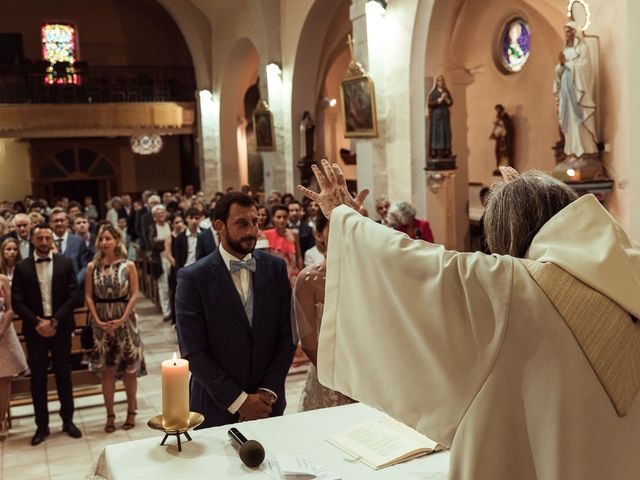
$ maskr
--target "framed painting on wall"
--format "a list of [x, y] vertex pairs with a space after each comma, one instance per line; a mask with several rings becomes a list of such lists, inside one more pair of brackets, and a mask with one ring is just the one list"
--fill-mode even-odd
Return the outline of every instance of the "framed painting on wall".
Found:
[[374, 84], [369, 75], [365, 74], [351, 77], [349, 76], [341, 81], [341, 87], [340, 91], [343, 117], [345, 128], [344, 136], [347, 138], [373, 138], [378, 136], [378, 130]]
[[253, 126], [256, 137], [256, 149], [259, 151], [276, 151], [275, 138], [273, 116], [269, 109], [268, 105], [264, 100], [260, 101], [253, 114]]

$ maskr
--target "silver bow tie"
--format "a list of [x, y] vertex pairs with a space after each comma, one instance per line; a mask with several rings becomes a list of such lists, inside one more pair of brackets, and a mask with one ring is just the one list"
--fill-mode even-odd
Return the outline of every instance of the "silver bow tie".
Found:
[[255, 258], [251, 258], [245, 261], [243, 260], [230, 260], [230, 272], [233, 273], [239, 271], [244, 268], [252, 272], [256, 272], [256, 263]]

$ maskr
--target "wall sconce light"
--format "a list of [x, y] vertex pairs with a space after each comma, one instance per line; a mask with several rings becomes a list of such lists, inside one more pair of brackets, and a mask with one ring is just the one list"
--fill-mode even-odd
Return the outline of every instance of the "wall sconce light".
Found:
[[385, 11], [387, 9], [388, 3], [386, 0], [369, 0], [371, 1], [367, 3], [375, 3], [379, 4]]
[[282, 72], [280, 65], [274, 62], [272, 62], [267, 65], [266, 70], [268, 78], [272, 78], [274, 76], [281, 76]]
[[324, 108], [330, 107], [332, 108], [336, 106], [338, 101], [334, 98], [324, 97], [322, 98], [321, 99], [321, 106]]
[[443, 185], [445, 181], [445, 176], [441, 173], [427, 172], [427, 185], [429, 189], [432, 193], [437, 194]]
[[201, 101], [209, 101], [209, 102], [213, 101], [213, 92], [209, 90], [200, 90], [198, 93]]

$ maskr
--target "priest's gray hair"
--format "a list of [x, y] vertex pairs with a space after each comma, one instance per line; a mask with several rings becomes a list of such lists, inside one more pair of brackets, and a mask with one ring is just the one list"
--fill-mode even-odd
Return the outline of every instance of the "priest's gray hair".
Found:
[[545, 223], [561, 210], [578, 198], [577, 194], [568, 186], [562, 182], [548, 175], [538, 171], [528, 171], [511, 181], [499, 183], [492, 188], [489, 195], [484, 218], [484, 228], [485, 236], [489, 250], [493, 253], [523, 258], [535, 236]]

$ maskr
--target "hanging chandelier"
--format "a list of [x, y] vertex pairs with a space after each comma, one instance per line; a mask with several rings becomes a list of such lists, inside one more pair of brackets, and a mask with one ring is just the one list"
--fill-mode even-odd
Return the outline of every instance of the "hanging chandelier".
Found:
[[155, 134], [151, 135], [142, 135], [132, 136], [130, 139], [130, 143], [131, 149], [135, 154], [146, 155], [156, 154], [160, 152], [163, 146], [162, 136]]

